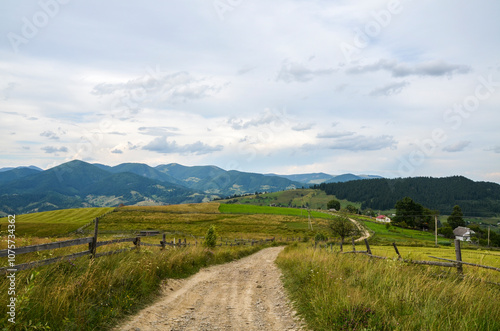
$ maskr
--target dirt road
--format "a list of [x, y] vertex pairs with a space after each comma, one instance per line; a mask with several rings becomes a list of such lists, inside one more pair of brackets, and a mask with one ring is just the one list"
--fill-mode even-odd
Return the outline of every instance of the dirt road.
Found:
[[361, 237], [355, 240], [356, 242], [361, 241], [365, 240], [363, 239], [368, 239], [370, 236], [370, 234], [367, 229], [364, 228], [357, 220], [349, 218], [349, 220], [355, 224], [361, 233]]
[[156, 330], [277, 330], [302, 330], [300, 322], [291, 308], [284, 289], [280, 281], [281, 271], [273, 264], [282, 247], [274, 247], [265, 249], [243, 259], [222, 265], [209, 267], [185, 280], [169, 280], [163, 290], [164, 294], [159, 301], [140, 312], [129, 320], [114, 330], [131, 330], [135, 331]]

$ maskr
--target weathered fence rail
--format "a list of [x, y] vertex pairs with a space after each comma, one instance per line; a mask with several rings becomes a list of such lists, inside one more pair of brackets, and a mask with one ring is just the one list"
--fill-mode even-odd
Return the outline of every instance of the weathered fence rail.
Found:
[[[455, 248], [456, 258], [455, 260], [438, 257], [430, 256], [428, 257], [432, 258], [446, 261], [450, 262], [427, 261], [411, 260], [402, 258], [397, 246], [394, 242], [393, 246], [398, 257], [398, 260], [409, 263], [416, 264], [437, 266], [446, 267], [450, 267], [457, 268], [457, 272], [460, 274], [463, 273], [463, 265], [467, 265], [477, 267], [498, 271], [500, 271], [500, 268], [472, 263], [462, 261], [460, 240], [455, 240]], [[359, 254], [359, 253], [367, 255], [372, 258], [384, 259], [388, 259], [388, 257], [373, 255], [372, 253], [367, 239], [364, 239], [366, 250], [362, 251], [357, 250], [353, 244], [353, 251], [342, 251], [343, 243], [340, 243], [340, 249], [342, 254]], [[331, 244], [330, 247], [333, 252], [333, 244]], [[317, 247], [317, 243], [315, 243], [315, 248]]]
[[[7, 267], [0, 268], [0, 274], [4, 274], [8, 272], [14, 272], [43, 266], [88, 255], [94, 258], [115, 254], [140, 248], [140, 246], [145, 246], [160, 247], [165, 250], [166, 246], [175, 247], [186, 247], [191, 245], [191, 243], [187, 243], [186, 239], [182, 242], [179, 238], [177, 243], [175, 239], [170, 242], [166, 242], [166, 233], [163, 234], [163, 239], [157, 244], [141, 242], [141, 237], [146, 237], [160, 235], [159, 231], [154, 230], [140, 231], [137, 236], [97, 242], [98, 235], [99, 217], [90, 222], [94, 224], [94, 235], [89, 237], [67, 240], [57, 242], [19, 247], [15, 249], [6, 249], [0, 250], [0, 257], [8, 257], [22, 254], [68, 247], [88, 244], [88, 249], [83, 251], [63, 256], [14, 265]], [[225, 246], [233, 246], [251, 244], [261, 244], [275, 241], [275, 237], [270, 239], [262, 239], [258, 240], [252, 239], [236, 239], [234, 242], [226, 240]], [[132, 242], [135, 246], [116, 250], [97, 253], [97, 247], [127, 242]], [[218, 246], [223, 246], [222, 241]], [[195, 246], [198, 242], [196, 239]]]

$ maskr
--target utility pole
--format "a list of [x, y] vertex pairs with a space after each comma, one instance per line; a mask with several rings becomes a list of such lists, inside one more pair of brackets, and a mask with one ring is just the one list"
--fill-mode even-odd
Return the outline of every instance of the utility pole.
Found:
[[488, 248], [490, 245], [490, 225], [488, 228]]
[[437, 236], [438, 238], [437, 232], [438, 234], [438, 219], [436, 214], [435, 217], [435, 245], [437, 248], [438, 244], [438, 240]]

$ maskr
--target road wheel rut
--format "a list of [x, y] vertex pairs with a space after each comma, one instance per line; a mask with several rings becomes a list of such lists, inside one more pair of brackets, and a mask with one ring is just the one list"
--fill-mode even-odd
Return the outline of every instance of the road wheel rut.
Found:
[[142, 310], [128, 321], [119, 326], [114, 330], [131, 330], [135, 331], [156, 330], [278, 330], [304, 330], [303, 325], [292, 309], [280, 279], [281, 273], [274, 263], [277, 256], [284, 247], [274, 247], [262, 250], [252, 255], [230, 263], [207, 268], [185, 280], [168, 280], [165, 285], [161, 299], [152, 305]]

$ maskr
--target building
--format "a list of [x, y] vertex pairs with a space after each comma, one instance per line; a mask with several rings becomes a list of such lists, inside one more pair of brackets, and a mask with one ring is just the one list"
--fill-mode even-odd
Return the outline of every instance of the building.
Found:
[[391, 221], [392, 220], [388, 217], [384, 215], [380, 215], [376, 217], [376, 220], [380, 222], [386, 223], [390, 223]]
[[476, 233], [472, 230], [466, 227], [459, 226], [453, 230], [454, 236], [455, 234], [455, 239], [461, 240], [462, 241], [466, 241], [470, 242], [471, 240], [471, 236]]

